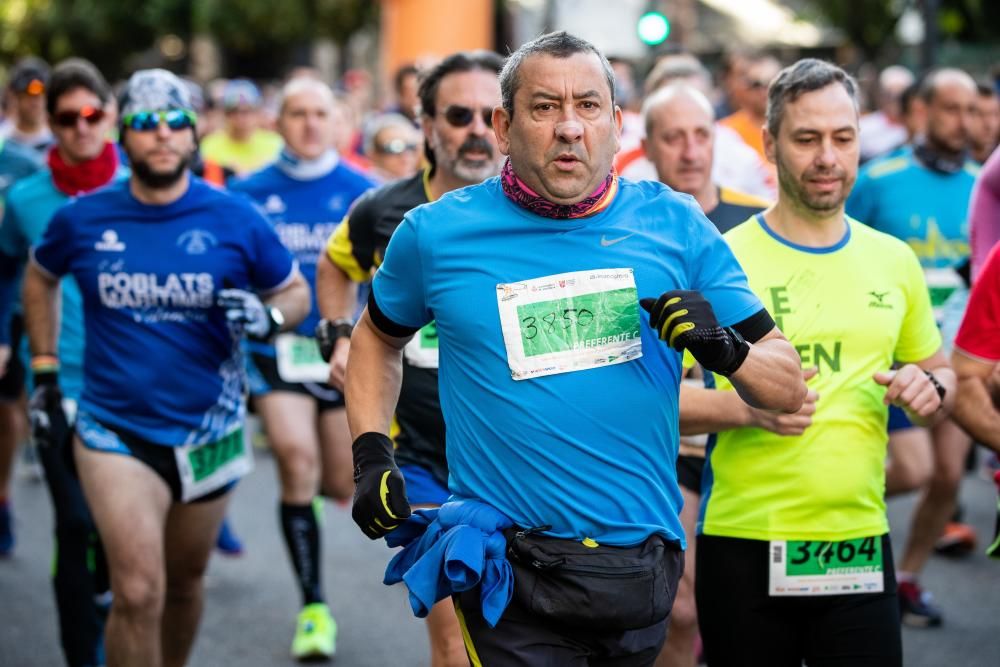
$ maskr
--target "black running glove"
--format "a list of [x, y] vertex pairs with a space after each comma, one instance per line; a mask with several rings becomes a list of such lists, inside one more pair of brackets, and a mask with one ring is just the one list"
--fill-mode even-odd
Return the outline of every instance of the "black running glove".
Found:
[[62, 403], [62, 396], [58, 381], [58, 371], [35, 372], [34, 377], [35, 386], [28, 404], [28, 410], [31, 429], [31, 437], [37, 446], [54, 448], [61, 447], [68, 439], [70, 428]]
[[659, 338], [678, 351], [689, 350], [702, 367], [720, 375], [729, 376], [739, 368], [747, 357], [750, 347], [740, 334], [730, 327], [721, 327], [709, 302], [698, 291], [675, 290], [664, 293], [658, 299], [646, 298], [640, 300], [640, 304], [650, 315], [650, 325], [657, 333]]
[[370, 539], [379, 539], [400, 525], [411, 513], [406, 494], [404, 478], [395, 463], [393, 455], [393, 443], [386, 435], [367, 431], [353, 442], [354, 478], [356, 484], [352, 512], [354, 521]]

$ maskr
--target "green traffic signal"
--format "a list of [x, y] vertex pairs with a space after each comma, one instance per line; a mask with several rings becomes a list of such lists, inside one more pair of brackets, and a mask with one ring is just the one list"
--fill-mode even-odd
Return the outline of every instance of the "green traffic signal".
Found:
[[667, 18], [662, 12], [651, 11], [642, 15], [639, 20], [637, 26], [638, 35], [643, 42], [648, 45], [653, 46], [660, 44], [666, 40], [670, 32], [670, 24]]

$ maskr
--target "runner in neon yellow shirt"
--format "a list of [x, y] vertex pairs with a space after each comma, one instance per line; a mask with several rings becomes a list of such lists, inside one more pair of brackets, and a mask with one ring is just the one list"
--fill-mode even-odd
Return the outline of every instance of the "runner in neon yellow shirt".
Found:
[[283, 145], [280, 135], [260, 127], [261, 94], [253, 83], [244, 79], [228, 81], [224, 89], [222, 103], [225, 115], [225, 126], [202, 139], [200, 150], [203, 157], [243, 175], [260, 169], [274, 161]]
[[[746, 427], [722, 432], [708, 454], [698, 538], [696, 598], [707, 660], [714, 665], [821, 663], [825, 665], [902, 665], [899, 613], [884, 501], [887, 403], [895, 404], [925, 424], [941, 418], [953, 397], [955, 378], [944, 356], [918, 260], [904, 243], [844, 216], [843, 204], [856, 176], [859, 152], [856, 84], [846, 73], [831, 64], [809, 59], [785, 69], [770, 87], [765, 143], [770, 159], [778, 165], [779, 203], [725, 234], [751, 285], [799, 353], [815, 405], [799, 415], [801, 435], [780, 436], [768, 430]], [[736, 397], [717, 391], [718, 413], [734, 421], [741, 412], [723, 408]]]

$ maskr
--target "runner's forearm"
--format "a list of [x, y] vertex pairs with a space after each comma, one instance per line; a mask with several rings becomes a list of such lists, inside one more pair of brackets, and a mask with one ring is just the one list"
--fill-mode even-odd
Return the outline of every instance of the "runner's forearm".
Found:
[[331, 261], [326, 253], [322, 253], [317, 263], [316, 295], [320, 313], [323, 318], [332, 321], [351, 318], [357, 306], [357, 285], [338, 267]]
[[750, 425], [750, 409], [735, 391], [722, 391], [687, 385], [682, 382], [680, 389], [679, 425], [680, 435], [695, 435], [718, 432]]
[[353, 439], [366, 432], [375, 432], [388, 435], [392, 416], [398, 400], [402, 376], [402, 347], [407, 340], [390, 338], [378, 332], [365, 310], [352, 335], [351, 353], [348, 360], [345, 393], [349, 426]]
[[268, 306], [274, 307], [281, 311], [284, 318], [282, 330], [287, 331], [293, 329], [304, 320], [309, 313], [311, 304], [309, 286], [301, 274], [297, 274], [290, 284], [279, 291], [269, 295], [265, 301]]
[[25, 323], [32, 355], [56, 354], [57, 350], [60, 321], [61, 296], [60, 283], [44, 273], [35, 264], [29, 264], [25, 274], [22, 295]]
[[775, 331], [752, 345], [747, 358], [737, 371], [730, 376], [730, 380], [742, 399], [752, 407], [768, 410], [776, 410], [792, 414], [801, 408], [807, 392], [800, 368], [801, 361], [791, 344]]
[[964, 377], [959, 382], [957, 396], [952, 414], [956, 422], [971, 436], [977, 441], [989, 447], [995, 451], [1000, 453], [1000, 414], [995, 407], [982, 378], [978, 377]]
[[932, 373], [937, 382], [945, 389], [945, 395], [940, 408], [937, 412], [926, 418], [922, 418], [908, 410], [906, 411], [908, 416], [913, 423], [920, 426], [933, 426], [950, 415], [954, 408], [958, 391], [958, 381], [956, 372], [949, 363], [943, 351], [939, 350], [935, 355], [917, 364], [923, 371]]

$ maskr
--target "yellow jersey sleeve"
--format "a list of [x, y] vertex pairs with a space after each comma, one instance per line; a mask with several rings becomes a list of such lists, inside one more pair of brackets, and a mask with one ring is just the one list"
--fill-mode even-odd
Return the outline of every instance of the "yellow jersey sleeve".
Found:
[[353, 282], [362, 283], [370, 281], [370, 274], [361, 267], [355, 255], [350, 237], [349, 217], [345, 217], [330, 236], [327, 242], [326, 251], [328, 258], [348, 276]]

